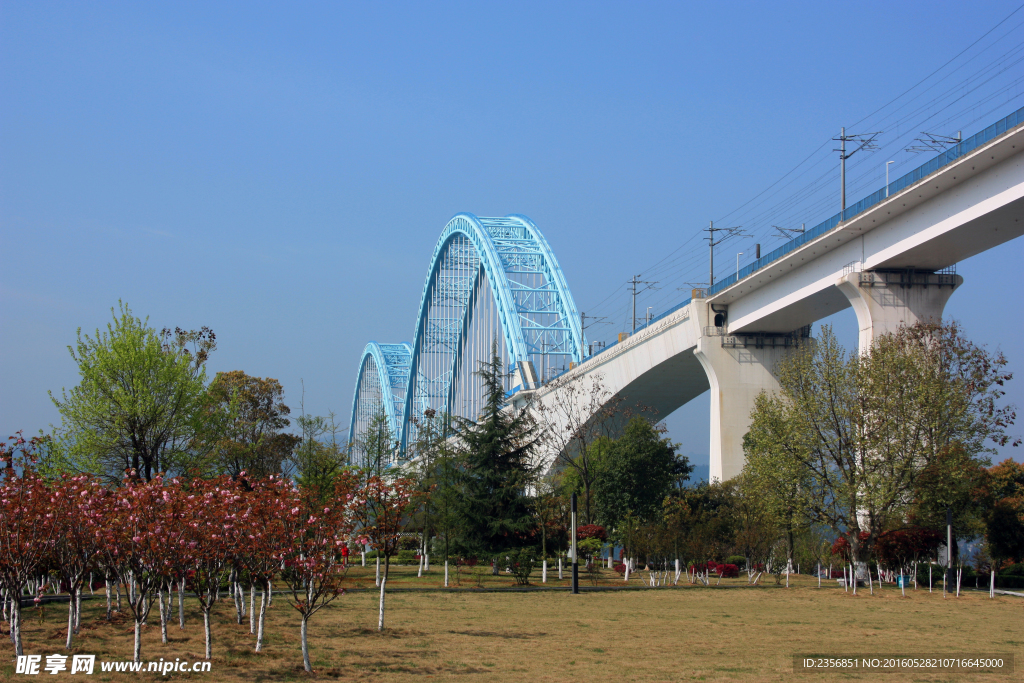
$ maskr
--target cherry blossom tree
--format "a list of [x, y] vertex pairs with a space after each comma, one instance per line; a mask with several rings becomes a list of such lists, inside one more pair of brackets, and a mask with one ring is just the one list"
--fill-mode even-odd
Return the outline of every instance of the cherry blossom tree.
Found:
[[289, 602], [301, 615], [301, 638], [303, 662], [306, 672], [312, 672], [308, 646], [308, 621], [317, 612], [344, 593], [342, 583], [346, 570], [341, 550], [348, 542], [354, 526], [351, 511], [358, 485], [358, 476], [351, 472], [342, 472], [336, 477], [333, 500], [323, 504], [322, 489], [294, 489], [286, 499], [289, 507], [282, 520], [284, 537], [291, 542], [280, 548], [279, 558], [285, 563], [282, 575], [290, 590]]
[[97, 566], [103, 543], [102, 536], [95, 532], [104, 525], [103, 510], [100, 503], [106, 492], [97, 480], [88, 476], [64, 477], [50, 486], [49, 513], [54, 515], [57, 531], [51, 546], [50, 559], [62, 581], [68, 588], [69, 602], [68, 629], [65, 648], [71, 650], [74, 634], [78, 632], [80, 619], [81, 591], [92, 570]]
[[210, 659], [212, 655], [211, 611], [216, 601], [221, 580], [236, 556], [235, 530], [238, 520], [241, 497], [237, 485], [225, 476], [209, 480], [194, 479], [188, 486], [188, 493], [184, 495], [186, 517], [184, 521], [182, 550], [188, 558], [189, 569], [185, 582], [198, 599], [204, 620], [205, 642], [205, 658]]
[[290, 529], [285, 520], [295, 506], [294, 490], [290, 483], [280, 477], [272, 476], [266, 479], [251, 482], [246, 479], [243, 472], [239, 482], [245, 491], [242, 495], [244, 512], [240, 516], [238, 528], [238, 558], [253, 582], [261, 586], [261, 596], [257, 622], [255, 652], [262, 651], [266, 612], [272, 587], [271, 581], [280, 569], [282, 560], [281, 549], [290, 543]]
[[21, 591], [29, 581], [39, 573], [57, 535], [57, 516], [49, 510], [50, 496], [44, 481], [37, 476], [33, 470], [38, 449], [43, 443], [37, 438], [26, 441], [19, 431], [6, 442], [0, 443], [0, 536], [0, 586], [10, 603], [11, 637], [16, 655], [24, 654], [21, 638]]
[[151, 609], [153, 592], [163, 579], [164, 560], [168, 540], [165, 535], [165, 508], [170, 499], [170, 492], [163, 487], [163, 477], [157, 476], [146, 482], [139, 479], [135, 471], [129, 469], [122, 486], [97, 501], [99, 519], [106, 522], [93, 530], [104, 540], [99, 554], [102, 562], [109, 568], [119, 582], [128, 587], [127, 603], [134, 619], [134, 637], [133, 662], [141, 662], [141, 627]]
[[384, 558], [384, 570], [380, 586], [378, 632], [384, 630], [385, 589], [391, 557], [398, 551], [399, 540], [410, 520], [410, 516], [417, 504], [413, 499], [417, 486], [412, 479], [401, 477], [385, 477], [373, 475], [368, 477], [358, 490], [352, 509], [360, 536]]

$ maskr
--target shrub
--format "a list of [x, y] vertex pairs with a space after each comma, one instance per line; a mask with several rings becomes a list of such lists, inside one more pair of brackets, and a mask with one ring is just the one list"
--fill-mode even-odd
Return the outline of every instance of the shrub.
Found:
[[714, 567], [715, 572], [724, 578], [734, 578], [739, 576], [739, 569], [737, 565], [727, 563], [725, 564], [721, 564]]
[[398, 546], [400, 551], [409, 550], [418, 550], [420, 543], [420, 539], [416, 536], [403, 536], [399, 541]]
[[619, 564], [614, 564], [613, 568], [616, 573], [620, 574], [624, 574], [625, 570], [626, 567], [624, 563], [617, 563]]
[[1001, 573], [996, 575], [996, 587], [999, 588], [1011, 589], [1018, 588], [1024, 588], [1024, 576]]
[[592, 557], [601, 551], [603, 544], [601, 540], [596, 537], [590, 537], [578, 542], [577, 547], [578, 552], [587, 557]]
[[500, 566], [504, 566], [509, 569], [515, 580], [517, 585], [528, 585], [530, 575], [536, 562], [536, 554], [534, 550], [530, 548], [521, 548], [500, 554], [495, 558]]
[[739, 566], [746, 566], [746, 558], [741, 555], [734, 555], [726, 557], [725, 562], [727, 564], [733, 564]]

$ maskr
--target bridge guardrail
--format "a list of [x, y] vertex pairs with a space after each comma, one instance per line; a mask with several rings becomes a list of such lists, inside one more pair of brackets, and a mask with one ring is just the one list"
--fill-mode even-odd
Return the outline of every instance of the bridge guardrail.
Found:
[[729, 275], [707, 289], [707, 295], [711, 296], [775, 261], [806, 243], [832, 230], [840, 223], [850, 219], [892, 195], [902, 190], [1002, 134], [1024, 123], [1024, 106], [1014, 112], [954, 146], [913, 170], [845, 209], [757, 260], [741, 269], [738, 274]]

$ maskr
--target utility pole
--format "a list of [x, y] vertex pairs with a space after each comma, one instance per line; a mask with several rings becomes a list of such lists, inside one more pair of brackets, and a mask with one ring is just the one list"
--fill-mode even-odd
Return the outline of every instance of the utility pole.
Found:
[[[587, 316], [584, 311], [580, 314], [582, 343], [586, 348], [586, 342], [585, 331], [588, 327], [599, 324], [612, 324], [607, 322], [606, 321], [606, 317], [600, 316]], [[589, 325], [585, 322], [588, 318], [592, 321]], [[586, 355], [592, 355], [592, 353], [588, 354], [584, 354], [581, 348], [581, 356]], [[593, 344], [591, 344], [591, 352]]]
[[[832, 139], [841, 142], [841, 148], [832, 150], [840, 152], [841, 170], [841, 209], [840, 220], [844, 220], [843, 214], [846, 208], [846, 193], [845, 172], [846, 160], [862, 149], [876, 149], [877, 147], [874, 143], [875, 138], [882, 133], [878, 132], [863, 134], [855, 134], [847, 135], [845, 132], [845, 127], [842, 127], [840, 136]], [[847, 153], [846, 144], [848, 142], [859, 142], [860, 144], [857, 148]]]
[[[728, 228], [715, 228], [712, 220], [705, 231], [709, 232], [709, 237], [705, 238], [709, 241], [710, 254], [709, 263], [709, 287], [714, 284], [714, 247], [726, 240], [734, 236], [750, 236], [741, 230], [741, 226], [736, 226]], [[722, 232], [727, 233], [720, 238], [715, 240], [715, 232]]]
[[[635, 332], [636, 328], [636, 295], [648, 289], [655, 289], [654, 285], [658, 282], [639, 281], [639, 275], [635, 275], [629, 282], [631, 286], [632, 306], [632, 332]], [[640, 284], [648, 285], [642, 289], [638, 290], [636, 286]]]

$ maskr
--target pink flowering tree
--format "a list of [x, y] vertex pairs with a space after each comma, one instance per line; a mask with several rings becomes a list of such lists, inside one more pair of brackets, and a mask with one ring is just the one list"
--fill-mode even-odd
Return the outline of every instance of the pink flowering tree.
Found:
[[36, 452], [42, 441], [36, 438], [26, 441], [19, 433], [0, 445], [0, 542], [0, 585], [7, 599], [11, 600], [10, 611], [11, 637], [16, 655], [24, 654], [21, 637], [21, 590], [29, 580], [38, 574], [51, 549], [57, 534], [57, 516], [49, 510], [50, 494], [45, 484], [35, 473]]
[[212, 655], [211, 611], [216, 602], [221, 581], [231, 566], [236, 554], [236, 527], [238, 523], [241, 498], [237, 485], [225, 476], [209, 480], [193, 479], [184, 495], [186, 517], [183, 521], [182, 551], [187, 560], [188, 571], [185, 583], [198, 599], [204, 620], [205, 642], [205, 658], [210, 659]]
[[52, 483], [49, 492], [49, 514], [54, 514], [57, 530], [51, 548], [50, 559], [63, 583], [67, 586], [69, 595], [68, 629], [65, 648], [71, 650], [74, 634], [78, 632], [80, 620], [81, 591], [91, 571], [97, 566], [104, 542], [101, 534], [96, 532], [105, 525], [103, 502], [106, 492], [96, 479], [86, 476], [64, 477]]
[[238, 531], [238, 557], [253, 583], [261, 587], [261, 598], [256, 627], [255, 652], [261, 652], [264, 634], [265, 616], [272, 588], [271, 581], [280, 569], [283, 556], [281, 549], [290, 545], [292, 528], [285, 522], [297, 502], [293, 485], [280, 477], [272, 476], [264, 480], [250, 481], [243, 474], [239, 480], [244, 490], [242, 497], [242, 512], [239, 519]]
[[352, 506], [353, 514], [362, 542], [368, 542], [384, 559], [384, 571], [380, 587], [378, 631], [384, 631], [385, 587], [388, 576], [390, 559], [398, 550], [399, 539], [408, 525], [417, 503], [413, 498], [417, 493], [416, 481], [401, 477], [385, 477], [374, 475], [368, 477], [356, 491], [356, 498]]
[[134, 471], [129, 471], [121, 487], [98, 498], [96, 504], [99, 508], [97, 518], [105, 523], [95, 525], [93, 532], [103, 541], [99, 554], [100, 560], [119, 581], [128, 587], [127, 603], [134, 621], [134, 637], [133, 662], [141, 662], [141, 626], [146, 619], [152, 606], [152, 596], [162, 579], [168, 540], [165, 534], [165, 509], [169, 501], [165, 494], [162, 477], [158, 476], [149, 481], [141, 481]]
[[308, 672], [312, 672], [307, 638], [309, 618], [344, 593], [342, 582], [346, 569], [341, 550], [349, 541], [354, 525], [351, 509], [359, 477], [348, 471], [337, 476], [333, 501], [323, 502], [319, 491], [293, 489], [287, 500], [288, 507], [284, 519], [284, 537], [289, 542], [281, 547], [278, 559], [284, 562], [282, 576], [290, 591], [289, 603], [299, 612], [301, 620], [301, 643], [304, 668]]

